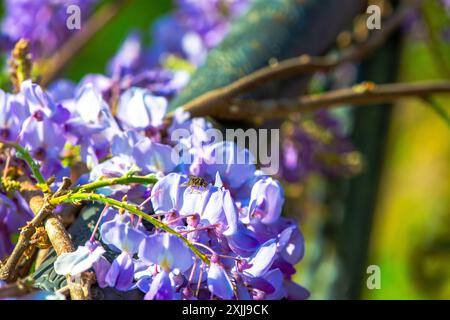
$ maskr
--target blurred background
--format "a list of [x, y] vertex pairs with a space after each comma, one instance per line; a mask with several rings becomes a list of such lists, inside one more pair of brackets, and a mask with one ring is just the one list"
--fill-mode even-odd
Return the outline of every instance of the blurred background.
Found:
[[[306, 241], [306, 256], [299, 265], [296, 280], [311, 291], [311, 299], [345, 298], [382, 299], [450, 299], [450, 128], [425, 102], [410, 98], [391, 105], [357, 108], [342, 107], [332, 112], [343, 122], [351, 141], [360, 154], [359, 169], [344, 177], [312, 174], [300, 183], [285, 183], [287, 202], [285, 215], [299, 217]], [[338, 87], [337, 80], [349, 84], [369, 80], [377, 83], [398, 81], [409, 82], [438, 79], [450, 79], [450, 12], [448, 1], [428, 0], [381, 49], [361, 64], [342, 66], [332, 76], [316, 75], [311, 81], [311, 89], [320, 92], [332, 82]], [[157, 18], [173, 10], [176, 3], [169, 0], [150, 1], [146, 0], [134, 0], [122, 10], [118, 16], [99, 32], [92, 39], [71, 62], [65, 70], [64, 77], [76, 81], [89, 73], [104, 73], [108, 62], [116, 53], [131, 30], [140, 29], [148, 46], [153, 42], [151, 28]], [[378, 265], [381, 270], [381, 289], [369, 290], [366, 285], [367, 276], [366, 270], [369, 265]], [[345, 45], [346, 36], [354, 37], [362, 19], [348, 22], [353, 27], [337, 37], [337, 47]], [[381, 5], [384, 15], [390, 15], [398, 2], [380, 0], [367, 3]], [[441, 96], [435, 101], [449, 110], [450, 97]], [[101, 7], [111, 1], [101, 1], [97, 7]]]

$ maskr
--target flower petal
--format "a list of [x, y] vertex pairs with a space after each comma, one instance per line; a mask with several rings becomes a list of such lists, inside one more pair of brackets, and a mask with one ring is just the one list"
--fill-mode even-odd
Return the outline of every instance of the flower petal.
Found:
[[278, 300], [282, 299], [286, 297], [287, 293], [283, 285], [283, 273], [278, 269], [273, 269], [268, 272], [264, 277], [275, 289], [271, 294], [267, 293], [266, 298], [266, 300]]
[[101, 233], [102, 239], [106, 244], [110, 244], [124, 252], [126, 252], [131, 255], [137, 252], [139, 247], [145, 236], [141, 231], [135, 229], [127, 223], [121, 221], [120, 217], [116, 217], [118, 218], [104, 223], [101, 228]]
[[251, 192], [250, 207], [250, 214], [260, 219], [263, 224], [272, 224], [276, 222], [280, 216], [284, 200], [283, 190], [279, 182], [269, 177], [266, 177], [257, 181], [254, 185]]
[[225, 271], [220, 265], [216, 263], [212, 263], [209, 268], [208, 273], [207, 279], [208, 287], [209, 291], [220, 298], [225, 300], [229, 300], [233, 298], [234, 293], [232, 284], [228, 276]]
[[147, 300], [172, 300], [174, 295], [174, 290], [169, 274], [163, 271], [159, 273], [154, 277], [152, 282], [150, 286], [150, 289], [143, 299]]
[[100, 288], [105, 288], [107, 285], [106, 280], [106, 276], [111, 266], [111, 264], [106, 258], [102, 257], [92, 265], [96, 276], [97, 282]]
[[275, 239], [271, 239], [264, 243], [254, 255], [249, 259], [249, 263], [251, 267], [245, 270], [243, 273], [252, 277], [258, 277], [262, 276], [269, 270], [272, 265], [276, 255], [277, 245]]
[[207, 147], [206, 151], [205, 160], [209, 165], [207, 167], [207, 173], [211, 178], [215, 178], [217, 171], [223, 179], [223, 182], [227, 184], [231, 188], [238, 188], [253, 177], [256, 168], [254, 164], [255, 163], [253, 155], [246, 149], [239, 148], [234, 142], [228, 141], [224, 142], [219, 142]]
[[122, 252], [113, 262], [105, 278], [105, 282], [108, 286], [113, 287], [119, 290], [124, 291], [129, 290], [133, 283], [134, 265], [132, 258], [128, 253]]
[[139, 248], [139, 257], [145, 262], [149, 264], [158, 264], [163, 270], [170, 271], [178, 269], [183, 272], [190, 268], [193, 263], [192, 254], [190, 250], [181, 239], [173, 235], [165, 233], [148, 236]]
[[183, 194], [186, 187], [181, 186], [187, 182], [187, 178], [179, 174], [175, 173], [170, 173], [161, 179], [156, 183], [152, 189], [151, 194], [151, 200], [155, 213], [162, 213], [180, 210], [183, 204]]
[[285, 280], [284, 283], [284, 287], [286, 288], [289, 301], [290, 300], [305, 300], [309, 298], [310, 294], [308, 290], [294, 282], [290, 280]]
[[98, 247], [92, 252], [85, 246], [79, 246], [76, 251], [69, 253], [64, 253], [59, 256], [56, 260], [54, 264], [54, 268], [56, 273], [62, 275], [70, 275], [74, 276], [91, 268], [96, 261], [98, 261], [105, 251], [102, 247]]

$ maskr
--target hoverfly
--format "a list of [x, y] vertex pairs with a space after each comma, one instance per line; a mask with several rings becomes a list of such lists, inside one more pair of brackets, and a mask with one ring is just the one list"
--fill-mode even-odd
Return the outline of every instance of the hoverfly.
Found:
[[203, 178], [191, 175], [189, 175], [189, 180], [185, 183], [180, 186], [185, 186], [189, 187], [194, 190], [200, 191], [200, 192], [204, 191], [207, 187], [208, 186], [208, 182]]

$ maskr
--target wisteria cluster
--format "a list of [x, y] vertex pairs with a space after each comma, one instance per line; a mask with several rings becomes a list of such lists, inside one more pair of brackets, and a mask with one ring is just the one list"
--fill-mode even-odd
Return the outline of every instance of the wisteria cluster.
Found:
[[99, 1], [95, 0], [8, 0], [4, 2], [6, 15], [2, 25], [3, 35], [3, 40], [8, 48], [11, 48], [19, 39], [24, 38], [30, 41], [31, 45], [31, 51], [35, 59], [44, 58], [49, 56], [67, 40], [76, 30], [71, 30], [65, 26], [68, 17], [67, 10], [68, 6], [75, 5], [79, 7], [81, 15], [82, 21], [86, 19], [92, 10], [94, 5]]
[[[77, 277], [84, 271], [94, 269], [99, 287], [112, 287], [124, 291], [140, 288], [146, 299], [282, 299], [304, 299], [308, 292], [291, 280], [296, 265], [304, 256], [304, 240], [296, 222], [281, 216], [284, 199], [283, 190], [276, 178], [265, 176], [252, 162], [237, 165], [235, 159], [243, 154], [251, 160], [250, 152], [230, 142], [211, 143], [206, 132], [213, 125], [203, 118], [190, 119], [188, 114], [177, 112], [170, 127], [165, 129], [163, 121], [171, 98], [187, 84], [192, 71], [204, 62], [207, 52], [223, 39], [233, 19], [245, 12], [250, 0], [208, 1], [179, 0], [175, 11], [157, 22], [153, 29], [154, 45], [149, 48], [144, 47], [138, 33], [132, 32], [109, 65], [108, 75], [90, 74], [77, 84], [67, 80], [55, 81], [46, 92], [31, 80], [23, 81], [19, 93], [13, 94], [0, 91], [0, 141], [19, 143], [40, 163], [44, 178], [69, 176], [79, 184], [132, 174], [144, 175], [154, 174], [159, 181], [151, 187], [141, 185], [108, 187], [99, 191], [117, 200], [125, 199], [174, 229], [177, 235], [150, 227], [132, 213], [119, 211], [106, 206], [99, 220], [100, 242], [95, 239], [97, 228], [89, 241], [72, 253], [61, 255], [55, 264], [57, 273]], [[61, 9], [65, 1], [42, 1], [8, 1], [5, 25], [13, 24], [15, 15], [19, 15], [21, 23], [7, 29], [11, 39], [30, 38], [35, 55], [47, 55], [42, 50], [55, 50], [68, 36]], [[21, 175], [29, 175], [26, 166], [9, 150], [2, 150], [1, 164], [4, 169], [0, 199], [0, 260], [10, 253], [18, 229], [30, 219], [33, 214], [13, 183]], [[297, 182], [312, 171], [321, 171], [325, 166], [316, 165], [318, 157], [330, 146], [315, 137], [310, 130], [295, 123], [296, 128], [284, 143], [284, 167], [281, 175]], [[174, 161], [174, 142], [167, 140], [171, 133], [179, 128], [188, 129], [191, 136], [180, 141], [188, 152], [190, 161]], [[318, 114], [315, 121], [335, 134], [338, 124], [325, 114]], [[39, 10], [52, 17], [34, 25], [33, 18]], [[108, 261], [104, 255], [106, 246], [118, 254], [113, 261]], [[181, 237], [200, 250], [201, 256], [194, 254]], [[190, 175], [204, 179], [200, 186], [192, 185]], [[88, 11], [95, 1], [77, 1]], [[336, 152], [348, 152], [351, 146], [340, 144]]]
[[314, 113], [309, 117], [291, 119], [285, 122], [282, 129], [283, 134], [282, 147], [282, 161], [280, 171], [280, 175], [285, 181], [293, 183], [304, 180], [312, 173], [317, 173], [327, 176], [335, 177], [338, 176], [350, 176], [355, 174], [361, 170], [361, 161], [359, 153], [356, 151], [344, 132], [340, 122], [325, 110], [321, 110]]
[[[137, 76], [144, 70], [161, 67], [168, 68], [172, 63], [173, 59], [182, 59], [191, 66], [195, 67], [200, 65], [205, 61], [208, 51], [215, 47], [226, 35], [233, 19], [243, 14], [249, 6], [250, 0], [230, 0], [226, 1], [218, 0], [199, 1], [187, 0], [176, 0], [175, 5], [175, 11], [157, 20], [153, 26], [152, 31], [153, 44], [149, 49], [142, 46], [140, 33], [133, 31], [128, 37], [117, 54], [109, 64], [109, 73], [114, 76], [132, 75]], [[190, 69], [184, 63], [184, 69]]]
[[[99, 90], [104, 98], [113, 105], [117, 104], [117, 97], [129, 88], [136, 87], [147, 89], [156, 95], [165, 97], [169, 99], [176, 95], [188, 82], [192, 71], [203, 63], [209, 50], [218, 44], [224, 38], [230, 27], [232, 19], [242, 15], [249, 6], [249, 0], [232, 0], [228, 1], [214, 0], [203, 1], [177, 0], [174, 11], [156, 21], [151, 30], [153, 43], [150, 47], [143, 46], [142, 35], [139, 31], [132, 31], [128, 36], [116, 54], [108, 64], [107, 75], [94, 74], [86, 76], [81, 83], [92, 82]], [[66, 80], [62, 80], [52, 84], [59, 91], [68, 92], [73, 94], [76, 84]]]
[[[105, 251], [97, 242], [91, 241], [74, 252], [60, 256], [55, 264], [56, 272], [74, 275], [93, 267], [100, 286], [107, 285], [124, 291], [137, 287], [144, 291], [149, 299], [193, 298], [197, 297], [208, 298], [212, 295], [223, 299], [274, 298], [305, 296], [305, 291], [289, 279], [295, 271], [293, 266], [302, 259], [304, 250], [303, 238], [295, 223], [280, 216], [284, 199], [282, 189], [278, 182], [259, 173], [253, 164], [235, 164], [234, 160], [238, 153], [249, 153], [230, 142], [209, 144], [204, 139], [204, 131], [212, 125], [203, 119], [186, 119], [180, 114], [168, 131], [181, 127], [190, 128], [193, 135], [186, 141], [193, 159], [192, 163], [174, 163], [172, 146], [162, 143], [160, 135], [145, 136], [146, 131], [156, 132], [161, 125], [166, 106], [144, 89], [135, 88], [125, 92], [121, 98], [116, 117], [91, 83], [80, 88], [77, 97], [57, 103], [38, 86], [26, 80], [17, 95], [2, 93], [6, 117], [1, 124], [4, 140], [16, 141], [26, 147], [35, 158], [41, 161], [45, 177], [67, 175], [69, 168], [61, 165], [65, 151], [75, 145], [79, 148], [77, 157], [92, 168], [88, 174], [79, 178], [94, 181], [105, 178], [123, 176], [131, 171], [144, 175], [154, 172], [160, 179], [152, 189], [141, 187], [120, 187], [102, 191], [113, 197], [120, 198], [127, 193], [129, 201], [141, 206], [150, 198], [151, 212], [162, 217], [162, 221], [174, 228], [208, 255], [210, 266], [193, 257], [190, 251], [180, 239], [170, 234], [146, 229], [140, 220], [127, 213], [110, 212], [104, 218], [100, 228], [103, 242], [121, 254], [110, 264], [101, 254]], [[192, 172], [210, 182], [206, 186], [198, 188], [189, 185], [189, 176]], [[139, 122], [129, 121], [136, 116]]]
[[[16, 142], [28, 149], [33, 157], [41, 163], [41, 170], [46, 178], [53, 176], [60, 179], [64, 176], [78, 176], [91, 170], [92, 178], [110, 163], [118, 168], [138, 165], [148, 168], [167, 166], [168, 170], [157, 169], [162, 172], [169, 172], [174, 166], [169, 164], [167, 147], [155, 147], [166, 154], [165, 159], [154, 158], [151, 164], [142, 164], [148, 159], [142, 146], [150, 141], [161, 142], [159, 130], [170, 98], [186, 85], [190, 75], [184, 70], [173, 70], [162, 66], [163, 58], [152, 61], [150, 51], [161, 56], [177, 55], [181, 60], [188, 55], [179, 49], [184, 39], [179, 35], [205, 37], [209, 30], [215, 33], [217, 41], [224, 36], [235, 10], [229, 11], [218, 2], [213, 5], [211, 1], [197, 2], [181, 1], [175, 13], [164, 18], [165, 28], [155, 26], [155, 39], [165, 39], [164, 30], [172, 30], [171, 25], [183, 26], [185, 31], [172, 38], [174, 43], [179, 41], [179, 45], [171, 46], [156, 43], [151, 49], [143, 48], [133, 34], [125, 41], [121, 50], [111, 62], [111, 77], [96, 74], [88, 75], [78, 84], [65, 80], [55, 81], [47, 94], [38, 86], [27, 80], [17, 95], [0, 91], [0, 135], [2, 140]], [[20, 38], [29, 38], [35, 57], [43, 56], [39, 49], [44, 43], [46, 49], [53, 50], [69, 37], [65, 26], [67, 5], [75, 3], [64, 1], [8, 1], [6, 8], [5, 27], [12, 42]], [[29, 217], [25, 215], [22, 220], [11, 216], [12, 212], [31, 212], [17, 191], [14, 195], [8, 194], [15, 202], [13, 207], [4, 193], [1, 221], [2, 236], [5, 240], [0, 253], [1, 258], [12, 250], [12, 237]], [[86, 13], [95, 2], [83, 0], [76, 3]], [[197, 12], [196, 24], [188, 21], [189, 12]], [[15, 166], [6, 167], [11, 155], [5, 155], [1, 160], [6, 170]], [[210, 10], [216, 9], [216, 24], [210, 19]], [[98, 165], [112, 153], [115, 157], [107, 163]], [[230, 9], [237, 6], [231, 1]], [[229, 13], [220, 14], [221, 9]], [[40, 16], [49, 18], [36, 20]], [[144, 137], [151, 138], [142, 143]], [[127, 67], [135, 64], [135, 69]], [[87, 180], [88, 174], [82, 177]], [[76, 165], [79, 170], [73, 170]]]
[[[188, 185], [189, 178], [186, 174], [175, 172], [166, 175], [155, 184], [148, 197], [155, 215], [161, 217], [161, 221], [185, 237], [205, 254], [208, 264], [193, 254], [187, 246], [177, 236], [155, 229], [148, 229], [132, 215], [107, 209], [100, 227], [102, 241], [119, 254], [111, 264], [102, 256], [105, 250], [98, 241], [89, 241], [75, 252], [61, 255], [54, 264], [56, 272], [75, 276], [93, 267], [100, 287], [110, 286], [120, 290], [129, 290], [136, 287], [145, 293], [145, 299], [209, 299], [215, 297], [223, 299], [276, 299], [287, 298], [298, 299], [307, 297], [307, 291], [292, 281], [291, 277], [295, 272], [294, 265], [302, 259], [304, 252], [303, 238], [295, 222], [280, 216], [284, 199], [281, 186], [276, 180], [259, 174], [253, 168], [242, 168], [234, 164], [220, 165], [212, 164], [205, 168], [206, 172], [216, 172], [215, 182], [199, 188]], [[221, 149], [229, 153], [236, 151], [236, 146], [219, 144], [208, 146], [213, 150]]]

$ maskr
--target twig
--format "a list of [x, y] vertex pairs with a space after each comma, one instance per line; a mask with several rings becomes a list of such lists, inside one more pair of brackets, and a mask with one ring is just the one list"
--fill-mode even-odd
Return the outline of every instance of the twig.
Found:
[[[214, 114], [215, 117], [218, 113], [216, 110], [225, 110], [233, 99], [244, 93], [248, 92], [257, 87], [268, 82], [320, 71], [328, 71], [346, 62], [353, 61], [358, 61], [364, 58], [377, 48], [382, 45], [392, 32], [396, 30], [410, 13], [416, 9], [416, 5], [411, 5], [400, 9], [389, 19], [384, 23], [382, 30], [374, 30], [370, 38], [365, 42], [343, 51], [339, 56], [331, 55], [323, 57], [313, 57], [306, 55], [282, 61], [256, 71], [224, 87], [206, 93], [194, 99], [182, 107], [185, 111], [190, 113], [191, 117], [197, 117]], [[173, 113], [169, 113], [166, 117], [166, 122], [169, 124], [173, 117]]]
[[332, 91], [314, 95], [308, 95], [293, 99], [267, 100], [256, 101], [236, 100], [231, 107], [225, 111], [213, 115], [219, 118], [226, 119], [247, 119], [252, 117], [271, 118], [282, 118], [294, 112], [309, 112], [324, 108], [329, 108], [342, 105], [361, 105], [376, 104], [385, 102], [389, 102], [406, 97], [414, 97], [425, 98], [432, 94], [443, 93], [450, 93], [450, 81], [444, 81], [440, 82], [404, 83], [377, 85], [370, 83], [366, 83], [349, 88]]
[[135, 183], [140, 184], [146, 185], [150, 184], [154, 184], [157, 182], [157, 178], [153, 175], [145, 176], [134, 176], [125, 176], [117, 178], [109, 179], [98, 181], [83, 185], [73, 189], [73, 192], [76, 192], [82, 190], [85, 192], [89, 191], [93, 191], [104, 187], [116, 185], [126, 185]]
[[[44, 197], [44, 204], [34, 218], [23, 227], [19, 235], [18, 241], [11, 254], [4, 265], [3, 264], [0, 270], [0, 279], [9, 282], [16, 281], [16, 267], [20, 259], [26, 250], [30, 245], [30, 240], [37, 228], [43, 224], [45, 219], [52, 214], [55, 206], [47, 200], [53, 195], [47, 194]], [[65, 180], [54, 196], [58, 197], [64, 194], [70, 186], [67, 180]]]
[[49, 85], [63, 70], [71, 60], [75, 56], [79, 53], [84, 46], [106, 25], [119, 13], [123, 10], [124, 6], [130, 2], [130, 0], [116, 0], [106, 5], [97, 12], [82, 26], [82, 30], [74, 35], [64, 44], [60, 50], [55, 53], [45, 65], [47, 67], [42, 77], [40, 84], [45, 87]]
[[[75, 251], [69, 235], [58, 217], [54, 216], [53, 213], [55, 206], [49, 203], [49, 198], [61, 196], [67, 192], [71, 185], [70, 179], [64, 178], [62, 183], [58, 190], [53, 194], [49, 186], [55, 179], [45, 180], [37, 164], [25, 148], [16, 143], [2, 142], [7, 146], [15, 149], [19, 156], [27, 162], [38, 182], [38, 186], [29, 185], [26, 194], [30, 207], [35, 214], [35, 216], [20, 232], [18, 241], [6, 263], [0, 267], [0, 279], [10, 282], [17, 278], [17, 266], [27, 249], [33, 248], [31, 239], [39, 226], [44, 225], [48, 237], [53, 247], [58, 255], [68, 252]], [[76, 283], [72, 283], [70, 277], [67, 278], [70, 288], [71, 298], [74, 300], [86, 299], [86, 288]], [[37, 186], [44, 195], [36, 194]]]
[[[35, 233], [37, 227], [44, 225], [49, 239], [57, 255], [74, 251], [74, 247], [66, 230], [58, 217], [52, 214], [55, 206], [49, 203], [49, 198], [62, 196], [70, 188], [71, 184], [70, 179], [66, 178], [63, 182], [58, 191], [53, 194], [49, 192], [44, 194], [44, 197], [38, 201], [42, 204], [36, 213], [35, 217], [22, 229], [17, 243], [11, 255], [0, 269], [0, 279], [10, 282], [15, 280], [17, 276], [16, 272], [17, 265], [24, 253], [31, 245], [31, 238]], [[87, 300], [86, 289], [77, 283], [73, 282], [68, 275], [67, 280], [70, 288], [70, 292], [72, 300]], [[30, 206], [32, 210], [36, 210], [37, 206]], [[35, 201], [40, 196], [33, 196]]]

